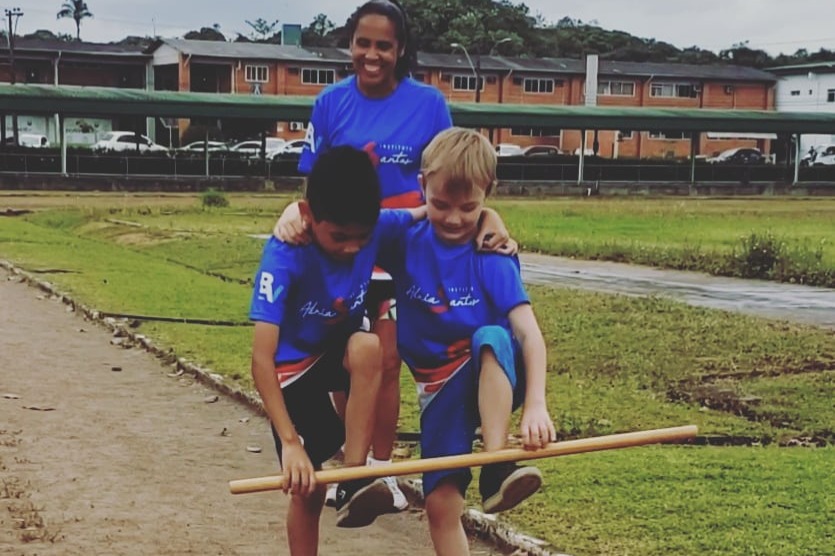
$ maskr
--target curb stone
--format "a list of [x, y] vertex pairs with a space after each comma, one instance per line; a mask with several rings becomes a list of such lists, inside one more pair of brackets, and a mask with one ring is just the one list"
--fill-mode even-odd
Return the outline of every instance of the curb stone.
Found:
[[[9, 261], [0, 259], [0, 266], [12, 275], [50, 295], [50, 299], [66, 304], [72, 311], [82, 313], [86, 319], [101, 325], [122, 338], [127, 338], [146, 351], [154, 355], [162, 362], [188, 374], [203, 384], [242, 404], [263, 417], [267, 417], [265, 410], [259, 397], [224, 382], [223, 376], [184, 358], [180, 357], [171, 349], [164, 349], [156, 345], [146, 336], [133, 332], [127, 324], [128, 319], [117, 319], [110, 317], [103, 317], [99, 311], [76, 301], [67, 294], [60, 291], [51, 283], [38, 278]], [[519, 532], [500, 522], [495, 516], [481, 512], [469, 507], [462, 518], [466, 532], [493, 544], [502, 550], [512, 550], [512, 556], [570, 556], [566, 554], [548, 551], [547, 542]], [[411, 499], [423, 505], [423, 497], [420, 479], [401, 479], [397, 481]]]

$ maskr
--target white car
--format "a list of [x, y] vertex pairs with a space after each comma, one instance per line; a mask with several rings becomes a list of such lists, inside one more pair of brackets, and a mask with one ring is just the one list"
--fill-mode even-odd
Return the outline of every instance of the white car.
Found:
[[304, 148], [307, 144], [307, 141], [303, 139], [299, 139], [286, 142], [280, 149], [268, 155], [268, 158], [273, 159], [286, 156], [293, 157], [300, 156]]
[[520, 145], [507, 143], [501, 143], [496, 145], [495, 149], [498, 157], [519, 156], [524, 155], [524, 150]]
[[204, 141], [196, 141], [183, 146], [177, 150], [188, 153], [201, 153], [207, 150], [209, 152], [225, 152], [229, 151], [229, 147], [224, 142], [216, 141], [208, 141], [207, 147]]
[[[261, 140], [249, 140], [238, 143], [231, 148], [230, 151], [253, 157], [260, 157], [262, 144]], [[266, 148], [265, 150], [267, 158], [270, 158], [272, 154], [281, 149], [286, 143], [284, 139], [273, 137], [266, 137]]]
[[[41, 134], [25, 133], [18, 133], [18, 145], [22, 147], [35, 148], [49, 148], [50, 143], [47, 137]], [[5, 138], [6, 145], [14, 145], [14, 139], [13, 134]]]
[[140, 153], [149, 152], [156, 152], [167, 153], [168, 149], [161, 145], [154, 143], [151, 139], [144, 135], [139, 135], [134, 132], [118, 131], [113, 131], [105, 134], [92, 148], [94, 152], [120, 152], [135, 151], [138, 149]]
[[815, 166], [824, 166], [835, 165], [835, 145], [829, 145], [817, 150], [814, 157], [811, 161], [811, 164]]

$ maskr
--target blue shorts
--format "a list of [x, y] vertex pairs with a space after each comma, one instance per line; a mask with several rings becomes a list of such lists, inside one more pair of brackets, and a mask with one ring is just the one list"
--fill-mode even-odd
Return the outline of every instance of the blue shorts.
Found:
[[[471, 348], [472, 358], [446, 383], [425, 408], [421, 415], [421, 458], [430, 458], [471, 453], [476, 429], [480, 423], [478, 404], [478, 382], [480, 374], [480, 355], [483, 349], [491, 349], [508, 378], [513, 392], [513, 409], [518, 408], [524, 400], [525, 385], [524, 368], [520, 347], [508, 330], [500, 326], [483, 326], [473, 335]], [[453, 477], [463, 495], [473, 477], [468, 467], [427, 473], [423, 475], [423, 491], [425, 497], [434, 490], [442, 479]]]

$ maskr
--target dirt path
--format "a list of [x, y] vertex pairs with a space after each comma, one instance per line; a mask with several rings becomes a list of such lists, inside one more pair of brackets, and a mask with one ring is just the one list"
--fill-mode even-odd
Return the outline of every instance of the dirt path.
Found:
[[[283, 528], [286, 500], [281, 492], [231, 496], [226, 483], [232, 479], [274, 474], [278, 468], [266, 421], [222, 396], [214, 404], [206, 401], [214, 392], [188, 378], [178, 377], [147, 353], [111, 345], [111, 333], [74, 314], [0, 269], [0, 550], [1, 554], [33, 556], [110, 554], [129, 555], [256, 555], [287, 554]], [[322, 524], [322, 555], [432, 555], [424, 517], [419, 511], [380, 518], [374, 526], [357, 530], [336, 529], [332, 510], [326, 509]], [[473, 546], [473, 555], [499, 554], [480, 544]], [[262, 453], [250, 453], [247, 446], [262, 446]]]

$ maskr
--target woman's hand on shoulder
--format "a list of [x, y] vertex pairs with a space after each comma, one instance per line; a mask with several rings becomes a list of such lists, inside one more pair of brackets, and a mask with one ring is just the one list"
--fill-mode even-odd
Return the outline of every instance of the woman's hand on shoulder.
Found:
[[288, 205], [284, 210], [275, 225], [273, 231], [273, 235], [280, 240], [293, 245], [304, 245], [309, 244], [312, 240], [308, 224], [301, 215], [299, 208], [299, 202], [297, 201]]
[[484, 208], [476, 239], [477, 250], [484, 252], [494, 252], [505, 255], [514, 255], [518, 253], [518, 243], [509, 236], [509, 233], [502, 219], [495, 210], [488, 208]]

